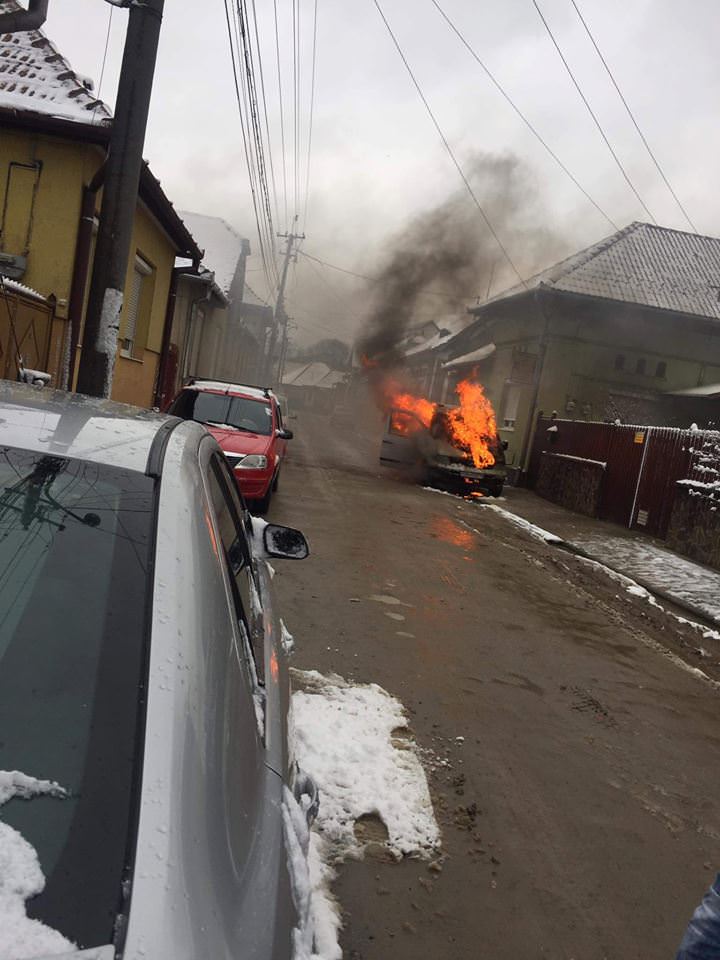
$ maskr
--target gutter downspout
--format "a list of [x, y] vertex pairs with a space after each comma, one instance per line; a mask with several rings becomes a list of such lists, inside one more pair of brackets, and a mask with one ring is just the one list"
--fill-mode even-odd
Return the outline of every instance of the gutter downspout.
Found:
[[70, 347], [65, 356], [61, 388], [72, 389], [74, 382], [80, 333], [92, 244], [96, 197], [97, 193], [104, 181], [106, 166], [105, 160], [88, 184], [83, 189], [68, 307], [68, 314], [71, 325]]
[[536, 411], [547, 346], [549, 327], [549, 318], [542, 306], [540, 296], [542, 285], [533, 292], [533, 298], [539, 313], [543, 319], [544, 323], [538, 346], [538, 359], [536, 367], [531, 401], [528, 412], [528, 418], [522, 445], [520, 458], [519, 462], [522, 476], [526, 476], [529, 464], [530, 447], [534, 434], [534, 430], [536, 423]]
[[8, 34], [36, 30], [43, 26], [46, 20], [49, 0], [29, 0], [28, 10], [22, 9], [0, 14], [0, 34]]
[[164, 381], [168, 360], [168, 354], [171, 336], [177, 296], [177, 289], [180, 277], [186, 268], [174, 267], [171, 272], [171, 276], [164, 320], [160, 352], [160, 358], [156, 378], [155, 388], [153, 394], [153, 406], [162, 410], [165, 403], [165, 386]]

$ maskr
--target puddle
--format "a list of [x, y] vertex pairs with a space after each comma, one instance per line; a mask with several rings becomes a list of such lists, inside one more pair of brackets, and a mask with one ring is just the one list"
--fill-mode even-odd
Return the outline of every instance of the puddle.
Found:
[[477, 543], [475, 536], [470, 532], [452, 519], [447, 517], [435, 517], [430, 524], [430, 532], [431, 536], [442, 541], [461, 548], [466, 551], [472, 551], [476, 549]]

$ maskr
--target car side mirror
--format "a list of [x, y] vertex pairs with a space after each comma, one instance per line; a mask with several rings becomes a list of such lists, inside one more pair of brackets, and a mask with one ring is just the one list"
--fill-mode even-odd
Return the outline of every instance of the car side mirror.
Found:
[[292, 430], [283, 429], [281, 430], [277, 430], [276, 434], [279, 439], [288, 440], [292, 440], [294, 435]]
[[310, 552], [308, 542], [301, 531], [287, 527], [268, 523], [263, 529], [263, 542], [266, 554], [270, 557], [282, 559], [304, 559], [308, 557]]

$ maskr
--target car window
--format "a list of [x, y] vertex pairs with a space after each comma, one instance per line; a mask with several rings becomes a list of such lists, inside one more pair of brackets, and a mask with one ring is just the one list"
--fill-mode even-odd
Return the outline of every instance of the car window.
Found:
[[237, 620], [244, 628], [247, 634], [258, 680], [264, 683], [264, 659], [262, 613], [252, 566], [250, 549], [243, 520], [246, 512], [237, 491], [236, 483], [228, 471], [226, 463], [220, 455], [212, 455], [208, 477], [209, 492], [216, 518], [226, 564], [231, 583]]
[[153, 480], [143, 475], [106, 466], [4, 447], [0, 449], [0, 768], [58, 782], [67, 792], [66, 798], [13, 799], [2, 807], [2, 820], [14, 828], [36, 849], [47, 882], [44, 891], [29, 902], [29, 913], [87, 947], [111, 942], [126, 861], [138, 752], [146, 641], [146, 602], [151, 568], [154, 497]]
[[423, 429], [422, 423], [412, 413], [401, 410], [392, 410], [389, 420], [388, 433], [399, 436], [409, 436]]
[[272, 411], [270, 399], [257, 399], [185, 389], [173, 403], [168, 412], [183, 419], [196, 421], [204, 424], [257, 433], [268, 437], [272, 432]]

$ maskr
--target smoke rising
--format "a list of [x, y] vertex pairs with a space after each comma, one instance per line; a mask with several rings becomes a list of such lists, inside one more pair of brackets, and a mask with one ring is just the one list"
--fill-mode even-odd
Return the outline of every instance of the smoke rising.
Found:
[[[398, 347], [420, 309], [426, 317], [429, 310], [437, 320], [445, 315], [462, 313], [477, 299], [485, 299], [489, 290], [496, 293], [519, 282], [466, 190], [462, 187], [438, 206], [417, 216], [404, 230], [390, 241], [373, 290], [370, 308], [358, 341], [359, 351], [382, 367], [394, 367], [400, 359]], [[558, 258], [566, 253], [566, 245], [545, 226], [537, 191], [528, 171], [514, 155], [497, 156], [482, 154], [475, 155], [465, 169], [469, 180], [495, 228], [524, 278], [538, 269], [538, 257], [542, 256], [541, 266], [548, 265], [556, 250]]]

